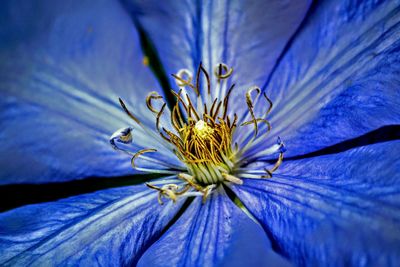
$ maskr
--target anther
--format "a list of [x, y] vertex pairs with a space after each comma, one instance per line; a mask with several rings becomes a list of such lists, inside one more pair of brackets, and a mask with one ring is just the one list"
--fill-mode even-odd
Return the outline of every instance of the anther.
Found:
[[119, 98], [119, 101], [121, 106], [127, 115], [132, 119], [138, 124], [140, 124], [140, 122], [127, 108], [124, 102], [123, 102], [121, 98]]
[[240, 179], [234, 176], [229, 174], [223, 173], [222, 175], [226, 181], [231, 182], [235, 184], [242, 185], [243, 183], [244, 182]]
[[162, 95], [161, 97], [157, 92], [151, 92], [146, 98], [146, 104], [148, 108], [148, 109], [154, 113], [158, 113], [159, 111], [154, 108], [152, 104], [152, 100], [155, 99], [155, 100], [159, 99], [163, 99]]
[[155, 152], [158, 150], [154, 149], [142, 149], [135, 153], [131, 159], [131, 165], [134, 169], [136, 168], [135, 161], [139, 156], [144, 154], [146, 153]]
[[179, 186], [175, 184], [167, 184], [160, 187], [148, 183], [144, 183], [146, 184], [146, 186], [159, 192], [158, 197], [158, 201], [162, 206], [163, 204], [162, 197], [166, 197], [170, 199], [175, 203], [179, 195], [181, 195], [185, 192], [187, 191], [185, 187], [182, 191], [177, 191], [179, 190]]
[[[219, 64], [219, 65], [215, 67], [214, 73], [217, 78], [220, 79], [225, 79], [229, 77], [233, 72], [233, 68], [229, 68], [226, 64], [222, 63]], [[225, 73], [222, 72], [224, 71]]]
[[193, 75], [189, 70], [185, 69], [180, 69], [177, 74], [172, 74], [173, 77], [177, 80], [176, 82], [179, 87], [183, 87], [186, 86], [191, 85]]
[[132, 128], [130, 127], [126, 127], [128, 128], [122, 128], [118, 130], [110, 137], [109, 141], [114, 150], [118, 150], [118, 148], [115, 142], [119, 142], [121, 143], [128, 144], [132, 142]]
[[214, 184], [210, 184], [212, 185], [208, 185], [203, 191], [203, 196], [202, 200], [203, 204], [204, 204], [207, 198], [213, 191], [216, 187], [216, 185]]

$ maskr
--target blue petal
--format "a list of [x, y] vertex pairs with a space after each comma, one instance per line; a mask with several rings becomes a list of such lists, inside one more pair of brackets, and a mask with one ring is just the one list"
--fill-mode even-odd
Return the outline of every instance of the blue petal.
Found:
[[183, 215], [143, 256], [139, 262], [139, 266], [287, 266], [288, 262], [276, 254], [271, 250], [270, 243], [260, 226], [255, 223], [230, 201], [223, 191], [219, 190], [215, 195], [215, 193], [203, 204], [201, 198], [196, 198]]
[[[229, 80], [237, 85], [231, 94], [231, 113], [245, 110], [245, 90], [254, 85], [262, 86], [275, 63], [284, 46], [302, 20], [308, 8], [310, 0], [286, 1], [220, 1], [147, 1], [123, 0], [130, 9], [132, 15], [142, 25], [153, 41], [168, 74], [176, 74], [180, 69], [187, 68], [194, 74], [201, 60], [210, 75], [214, 74], [214, 69], [221, 61], [234, 69], [233, 75]], [[223, 92], [216, 92], [216, 84], [212, 86], [214, 96], [221, 95], [225, 96]], [[171, 77], [171, 84], [175, 86], [175, 82]]]
[[[94, 6], [92, 1], [60, 1], [43, 0], [39, 1], [3, 1], [0, 16], [2, 20], [0, 28], [0, 119], [1, 123], [0, 142], [2, 143], [0, 153], [0, 184], [8, 183], [61, 181], [91, 176], [111, 176], [132, 173], [129, 162], [129, 158], [112, 150], [108, 142], [109, 136], [117, 129], [134, 124], [122, 110], [118, 102], [118, 97], [124, 99], [133, 113], [146, 122], [153, 118], [146, 113], [145, 97], [147, 93], [157, 87], [156, 81], [147, 67], [142, 64], [143, 56], [137, 34], [129, 16], [125, 12], [116, 1], [99, 1]], [[152, 140], [143, 134], [138, 134], [134, 128], [134, 142], [147, 148], [152, 147]]]
[[121, 266], [134, 265], [148, 246], [158, 238], [162, 231], [181, 206], [180, 201], [176, 204], [170, 203], [162, 206], [157, 203], [157, 193], [143, 185], [101, 191], [94, 193], [70, 198], [51, 203], [31, 205], [0, 214], [0, 265], [15, 266], [71, 266]]
[[302, 29], [291, 44], [282, 60], [274, 72], [270, 82], [265, 89], [275, 105], [271, 115], [272, 132], [274, 137], [258, 148], [264, 149], [280, 135], [288, 147], [287, 156], [296, 155], [309, 152], [361, 135], [385, 125], [400, 123], [400, 81], [399, 77], [400, 67], [400, 9], [398, 1], [332, 1], [319, 2], [305, 22]]
[[359, 148], [336, 154], [294, 161], [286, 161], [271, 179], [265, 180], [244, 179], [244, 186], [232, 186], [233, 190], [262, 225], [273, 241], [274, 247], [299, 265], [318, 266], [398, 266], [400, 262], [399, 252], [400, 244], [400, 161], [398, 154], [400, 147], [400, 141], [393, 141]]

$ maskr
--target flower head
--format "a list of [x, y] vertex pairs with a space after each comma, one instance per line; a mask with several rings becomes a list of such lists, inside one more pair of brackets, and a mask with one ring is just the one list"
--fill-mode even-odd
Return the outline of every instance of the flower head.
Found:
[[[0, 216], [0, 265], [9, 266], [136, 266], [282, 266], [290, 264], [301, 266], [398, 266], [400, 261], [399, 134], [400, 114], [399, 57], [400, 7], [397, 1], [282, 1], [138, 1], [134, 0], [66, 1], [39, 0], [34, 2], [10, 0], [1, 2], [0, 17], [0, 172], [2, 212]], [[25, 200], [19, 205], [8, 204], [21, 198]], [[44, 204], [30, 198], [39, 195]]]

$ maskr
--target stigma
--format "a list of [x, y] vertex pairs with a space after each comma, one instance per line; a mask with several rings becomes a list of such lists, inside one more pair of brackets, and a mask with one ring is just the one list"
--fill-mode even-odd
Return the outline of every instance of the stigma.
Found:
[[[151, 134], [155, 133], [187, 168], [183, 171], [176, 171], [176, 176], [182, 183], [170, 184], [159, 187], [153, 184], [147, 184], [150, 188], [159, 192], [158, 201], [162, 204], [165, 198], [175, 202], [179, 197], [202, 196], [204, 202], [215, 188], [225, 183], [243, 184], [242, 178], [271, 178], [273, 173], [283, 161], [283, 144], [278, 138], [278, 143], [272, 147], [268, 153], [279, 153], [278, 159], [272, 168], [264, 168], [261, 173], [248, 170], [246, 166], [251, 159], [259, 156], [260, 152], [249, 154], [249, 148], [264, 141], [271, 127], [267, 117], [273, 106], [272, 102], [262, 90], [256, 86], [249, 88], [243, 96], [244, 102], [247, 106], [247, 111], [241, 114], [240, 125], [237, 112], [229, 112], [229, 99], [235, 84], [228, 86], [227, 79], [233, 74], [233, 69], [222, 63], [216, 66], [214, 73], [216, 81], [216, 88], [212, 88], [211, 78], [200, 62], [195, 78], [189, 70], [183, 69], [172, 75], [179, 89], [171, 92], [175, 97], [175, 103], [168, 109], [163, 97], [153, 91], [146, 97], [146, 105], [155, 116], [155, 131], [150, 130], [132, 114], [120, 98], [120, 103], [125, 112], [133, 119], [136, 124]], [[132, 128], [128, 128], [119, 132], [115, 133], [110, 140], [113, 148], [126, 152], [132, 156], [131, 163], [135, 169], [143, 171], [153, 171], [136, 165], [135, 160], [143, 154], [156, 151], [155, 149], [149, 148], [132, 153], [118, 147], [115, 142], [126, 143], [132, 140]], [[238, 128], [243, 129], [244, 133], [252, 133], [249, 135], [243, 134], [244, 138], [233, 138]], [[256, 115], [255, 106], [256, 102], [267, 109], [261, 114]], [[217, 97], [213, 97], [212, 90], [216, 93]], [[226, 92], [222, 97], [220, 92]], [[165, 124], [167, 120], [169, 127]]]
[[198, 138], [203, 139], [203, 140], [210, 136], [214, 133], [214, 129], [205, 122], [202, 120], [198, 120], [200, 121], [197, 121], [194, 128], [194, 132]]

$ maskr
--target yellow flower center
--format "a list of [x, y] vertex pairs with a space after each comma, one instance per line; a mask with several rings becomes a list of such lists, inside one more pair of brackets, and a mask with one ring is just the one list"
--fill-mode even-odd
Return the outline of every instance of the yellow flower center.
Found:
[[[231, 76], [233, 69], [224, 64], [219, 64], [214, 73], [217, 78], [215, 92], [224, 91], [225, 95], [213, 98], [211, 92], [212, 88], [209, 75], [200, 63], [196, 76], [195, 83], [190, 71], [184, 69], [173, 75], [176, 80], [180, 90], [171, 92], [176, 98], [175, 104], [168, 110], [162, 96], [155, 92], [151, 92], [146, 99], [147, 108], [155, 115], [156, 136], [129, 111], [120, 98], [120, 103], [125, 112], [147, 133], [161, 140], [186, 166], [186, 171], [182, 167], [178, 170], [165, 170], [165, 173], [175, 173], [178, 179], [182, 180], [183, 185], [169, 184], [160, 187], [151, 184], [147, 184], [150, 188], [159, 191], [159, 201], [162, 205], [162, 197], [170, 198], [174, 201], [181, 196], [203, 196], [203, 201], [221, 183], [228, 183], [243, 184], [241, 177], [262, 179], [272, 177], [272, 173], [279, 167], [283, 158], [283, 151], [279, 150], [284, 145], [280, 142], [264, 153], [271, 153], [280, 152], [279, 157], [273, 168], [264, 168], [264, 172], [248, 172], [242, 164], [250, 159], [242, 156], [252, 146], [264, 141], [262, 135], [268, 134], [271, 128], [270, 123], [266, 118], [272, 108], [272, 102], [259, 87], [253, 86], [244, 95], [249, 112], [242, 114], [241, 120], [245, 121], [239, 126], [253, 125], [253, 129], [248, 136], [240, 140], [241, 144], [237, 144], [237, 139], [233, 144], [233, 135], [237, 127], [238, 117], [236, 113], [228, 115], [229, 98], [234, 85], [228, 86], [226, 79]], [[152, 171], [152, 169], [144, 168], [135, 164], [136, 159], [146, 153], [158, 151], [151, 148], [144, 149], [131, 153], [117, 146], [117, 142], [126, 144], [132, 142], [131, 127], [113, 134], [110, 139], [111, 145], [115, 148], [126, 152], [132, 156], [131, 162], [134, 169], [145, 171]], [[268, 105], [264, 105], [267, 109], [263, 114], [257, 116], [254, 107], [255, 101], [259, 102], [264, 97]], [[201, 73], [205, 81], [206, 93], [200, 94]], [[154, 105], [154, 101], [162, 101], [159, 106]], [[191, 94], [187, 93], [186, 89], [192, 90]]]
[[219, 118], [218, 124], [209, 114], [205, 113], [206, 121], [202, 120], [195, 122], [192, 120], [185, 126], [179, 129], [181, 142], [176, 145], [177, 150], [183, 160], [187, 166], [190, 173], [199, 184], [215, 184], [224, 181], [223, 173], [230, 173], [234, 165], [234, 154], [231, 147], [232, 140], [232, 136], [235, 125], [228, 125], [227, 121]]

